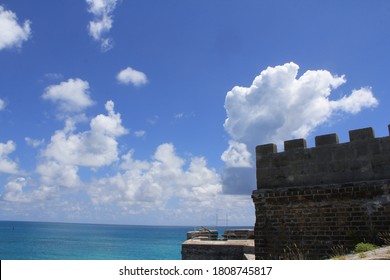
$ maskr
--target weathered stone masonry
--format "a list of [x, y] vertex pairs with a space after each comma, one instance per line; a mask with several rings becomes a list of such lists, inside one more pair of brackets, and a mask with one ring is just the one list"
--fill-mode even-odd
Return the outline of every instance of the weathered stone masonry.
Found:
[[307, 148], [305, 139], [285, 141], [284, 152], [278, 153], [276, 145], [268, 144], [256, 147], [257, 188], [252, 195], [256, 210], [255, 241], [256, 259], [276, 259], [304, 257], [310, 259], [322, 259], [330, 256], [334, 247], [340, 245], [349, 250], [357, 243], [362, 241], [374, 242], [379, 232], [390, 232], [390, 137], [375, 138], [372, 127], [349, 131], [350, 142], [340, 144], [336, 134], [316, 136], [314, 148]]

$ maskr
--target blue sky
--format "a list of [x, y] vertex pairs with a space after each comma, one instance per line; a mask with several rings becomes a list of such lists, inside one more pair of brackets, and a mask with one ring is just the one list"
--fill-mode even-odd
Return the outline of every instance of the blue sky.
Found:
[[388, 136], [389, 113], [390, 15], [390, 3], [386, 1], [313, 1], [199, 0], [195, 1], [65, 0], [0, 0], [0, 219], [162, 225], [215, 225], [217, 216], [221, 225], [227, 215], [231, 225], [254, 225], [254, 210], [250, 195], [255, 186], [254, 151], [256, 145], [274, 142], [282, 150], [282, 141], [296, 138], [306, 138], [310, 148], [316, 135], [338, 132], [341, 142], [348, 142], [348, 130], [371, 126], [379, 137]]

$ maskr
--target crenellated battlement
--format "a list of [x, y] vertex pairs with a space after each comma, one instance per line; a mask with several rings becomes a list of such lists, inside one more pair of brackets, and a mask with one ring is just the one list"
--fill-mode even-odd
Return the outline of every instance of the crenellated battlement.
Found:
[[[257, 189], [312, 185], [365, 181], [370, 180], [390, 179], [390, 136], [376, 138], [372, 127], [369, 128], [358, 129], [349, 131], [349, 137], [350, 141], [345, 143], [339, 143], [339, 138], [337, 134], [328, 134], [315, 137], [315, 147], [308, 148], [305, 139], [299, 139], [284, 141], [284, 152], [277, 152], [277, 146], [274, 144], [269, 144], [261, 145], [256, 147], [256, 163]], [[389, 136], [390, 134], [390, 124], [389, 127]]]

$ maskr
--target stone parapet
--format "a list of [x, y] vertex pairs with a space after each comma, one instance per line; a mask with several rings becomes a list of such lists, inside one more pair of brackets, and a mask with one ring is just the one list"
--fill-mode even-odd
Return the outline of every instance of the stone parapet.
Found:
[[272, 144], [261, 145], [256, 147], [256, 165], [257, 189], [264, 188], [286, 187], [298, 185], [300, 186], [318, 184], [340, 183], [344, 182], [370, 180], [378, 180], [390, 178], [390, 137], [375, 138], [373, 128], [363, 128], [365, 129], [352, 130], [349, 132], [350, 142], [340, 144], [338, 138], [337, 134], [320, 135], [315, 138], [316, 147], [307, 148], [305, 139], [298, 139], [285, 141], [285, 148], [283, 152], [278, 153], [276, 145]]

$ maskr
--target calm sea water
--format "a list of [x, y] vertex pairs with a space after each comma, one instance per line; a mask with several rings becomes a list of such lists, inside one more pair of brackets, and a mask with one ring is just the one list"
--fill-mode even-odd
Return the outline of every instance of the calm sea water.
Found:
[[[88, 224], [55, 223], [35, 222], [22, 222], [0, 221], [0, 259], [7, 260], [81, 260], [85, 259], [93, 260], [181, 260], [181, 244], [186, 238], [186, 233], [195, 228], [189, 227], [155, 226], [104, 225]], [[221, 234], [223, 229], [218, 229]]]
[[29, 259], [40, 260], [76, 260], [88, 259], [95, 260], [115, 260], [119, 259], [136, 260], [175, 260], [181, 258], [181, 244], [186, 238], [186, 232], [194, 229], [190, 227], [135, 226], [118, 225], [75, 224], [63, 223], [22, 222], [0, 221], [0, 259], [25, 260]]

